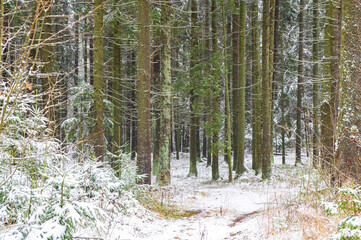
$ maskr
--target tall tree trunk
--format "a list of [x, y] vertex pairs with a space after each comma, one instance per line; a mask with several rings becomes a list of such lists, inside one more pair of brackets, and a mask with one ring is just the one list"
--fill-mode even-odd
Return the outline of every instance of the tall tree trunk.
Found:
[[161, 30], [157, 27], [154, 34], [154, 45], [153, 49], [154, 53], [153, 61], [153, 65], [152, 70], [153, 68], [152, 79], [153, 77], [154, 95], [153, 107], [154, 109], [154, 125], [153, 132], [153, 170], [152, 168], [153, 175], [157, 175], [158, 173], [159, 158], [160, 142], [160, 137], [161, 131], [160, 121], [161, 103], [160, 105], [161, 93], [161, 49]]
[[146, 0], [138, 0], [138, 28], [139, 26], [138, 35], [138, 81], [137, 85], [138, 105], [137, 151], [137, 165], [139, 174], [145, 174], [146, 176], [141, 182], [145, 184], [151, 184], [151, 148], [150, 113], [150, 59], [150, 2]]
[[[223, 155], [224, 157], [224, 162], [228, 164], [227, 144], [227, 115], [226, 92], [224, 95], [224, 115], [226, 118], [224, 122], [224, 145], [223, 143], [224, 149], [223, 148], [224, 153]], [[227, 48], [231, 47], [232, 41], [232, 39], [228, 38], [227, 35], [232, 35], [232, 17], [227, 15], [227, 19], [225, 16], [225, 20], [224, 22], [226, 30], [224, 33], [226, 37], [226, 41], [223, 47], [227, 50], [228, 49]], [[227, 74], [228, 75], [224, 78], [227, 79], [228, 89], [231, 89], [232, 84], [231, 82], [231, 78], [232, 74], [231, 73], [231, 69], [228, 64], [228, 60], [230, 62], [228, 51], [227, 51], [226, 52], [226, 56], [224, 59], [224, 64], [226, 65], [225, 74]], [[231, 93], [227, 93], [229, 94], [229, 101], [231, 101]], [[232, 134], [231, 137], [231, 142], [228, 144], [232, 144]], [[231, 149], [231, 157], [232, 155], [232, 147]], [[231, 118], [231, 123], [232, 121], [232, 116], [230, 116]], [[221, 2], [222, 5], [225, 2]], [[230, 102], [230, 108], [232, 107]], [[232, 163], [232, 158], [231, 160], [231, 165]], [[230, 112], [231, 114], [231, 109]]]
[[271, 102], [270, 90], [271, 86], [270, 81], [269, 66], [269, 37], [270, 15], [270, 0], [263, 0], [263, 15], [262, 20], [263, 24], [262, 39], [262, 116], [263, 122], [262, 129], [263, 127], [262, 134], [263, 134], [262, 139], [263, 152], [262, 153], [262, 179], [269, 179], [271, 175], [272, 168], [271, 167], [271, 111], [270, 106], [271, 108], [270, 100]]
[[[210, 34], [210, 30], [209, 5], [209, 0], [205, 0], [205, 33], [206, 37], [205, 42], [205, 58], [207, 62], [210, 63], [212, 61], [211, 58], [211, 47], [209, 35]], [[212, 158], [212, 139], [211, 134], [212, 130], [208, 127], [206, 130], [207, 146], [207, 167], [211, 166]], [[211, 91], [212, 91], [210, 87], [207, 88], [207, 93], [208, 93], [205, 99], [206, 111], [207, 122], [210, 122], [212, 119], [211, 113], [212, 109], [212, 104]], [[211, 70], [208, 64], [207, 65], [207, 72], [210, 72]]]
[[297, 164], [301, 163], [301, 159], [302, 137], [301, 117], [302, 113], [302, 94], [303, 90], [302, 84], [303, 80], [303, 11], [304, 5], [303, 0], [300, 0], [299, 26], [299, 49], [298, 56], [299, 54], [298, 63], [298, 74], [297, 95], [297, 118], [296, 139], [296, 159], [295, 164]]
[[[2, 62], [3, 56], [3, 51], [6, 49], [3, 49], [4, 31], [4, 1], [2, 0], [0, 2], [0, 42], [1, 46], [0, 51], [0, 80], [2, 80], [3, 69], [4, 67]], [[1, 105], [0, 105], [1, 108], [3, 106]]]
[[239, 99], [239, 66], [239, 38], [240, 32], [239, 34], [240, 29], [239, 24], [239, 0], [234, 1], [235, 7], [232, 17], [233, 22], [232, 27], [232, 40], [233, 44], [232, 51], [232, 93], [233, 91], [232, 100], [233, 125], [232, 127], [233, 137], [232, 141], [233, 153], [233, 170], [237, 170], [236, 169], [238, 158], [238, 148], [240, 143], [238, 136], [238, 126], [240, 125], [238, 121], [239, 119], [239, 113], [238, 109]]
[[[90, 72], [89, 81], [90, 85], [94, 86], [94, 37], [92, 36], [90, 36], [89, 43], [89, 64]], [[94, 28], [94, 25], [91, 20], [90, 23], [90, 32], [93, 32]]]
[[[88, 37], [87, 35], [83, 35], [83, 53], [84, 69], [84, 81], [88, 82]], [[84, 21], [84, 29], [87, 25], [87, 18], [85, 18]]]
[[313, 164], [315, 167], [318, 163], [319, 159], [319, 34], [320, 36], [319, 29], [319, 0], [313, 0], [313, 42], [312, 49], [313, 71], [313, 133], [312, 137], [313, 141]]
[[174, 123], [175, 139], [176, 155], [176, 159], [178, 160], [180, 159], [179, 152], [180, 154], [181, 144], [181, 133], [180, 129], [179, 114], [178, 100], [175, 98], [174, 100], [175, 104], [173, 104], [174, 118]]
[[[122, 75], [121, 60], [121, 23], [119, 17], [121, 17], [117, 14], [116, 24], [115, 24], [113, 32], [114, 43], [113, 44], [113, 84], [112, 99], [114, 111], [113, 109], [113, 123], [114, 127], [113, 128], [112, 149], [112, 153], [118, 156], [122, 148], [122, 130], [123, 132], [122, 123], [122, 83], [121, 79]], [[120, 173], [120, 165], [119, 158], [114, 158], [112, 164], [115, 170], [118, 170], [118, 173]], [[115, 3], [121, 2], [119, 0], [118, 0]]]
[[[225, 91], [226, 113], [226, 130], [227, 128], [225, 139], [226, 137], [226, 152], [228, 167], [228, 181], [232, 183], [232, 173], [231, 152], [231, 121], [230, 102], [229, 89], [227, 65], [227, 45], [226, 36], [227, 34], [226, 29], [225, 8], [224, 4], [224, 0], [222, 0], [222, 12], [223, 34], [223, 39], [224, 51], [223, 51], [225, 75]], [[237, 164], [237, 171], [239, 167]]]
[[[73, 72], [75, 73], [74, 84], [76, 86], [78, 86], [79, 76], [79, 46], [79, 24], [78, 19], [79, 21], [79, 17], [80, 16], [76, 15], [74, 20], [76, 21], [74, 28], [75, 36], [75, 43], [74, 64], [75, 71]], [[74, 109], [75, 113], [77, 110], [78, 109]]]
[[240, 2], [240, 38], [239, 55], [240, 59], [239, 63], [239, 104], [237, 104], [238, 108], [238, 117], [237, 121], [238, 129], [238, 140], [239, 144], [237, 150], [238, 151], [237, 156], [237, 163], [236, 174], [239, 175], [244, 172], [244, 165], [245, 143], [245, 127], [246, 123], [245, 114], [245, 99], [246, 75], [245, 71], [246, 65], [246, 1], [242, 0]]
[[189, 172], [188, 176], [197, 176], [197, 146], [199, 143], [197, 133], [198, 120], [197, 119], [198, 117], [196, 112], [197, 110], [198, 99], [197, 94], [198, 80], [197, 76], [196, 67], [198, 59], [198, 48], [197, 50], [198, 42], [197, 19], [197, 13], [198, 9], [196, 0], [192, 0], [191, 3], [191, 46], [190, 77], [191, 84], [190, 85], [190, 107], [191, 111], [190, 134], [190, 163]]
[[279, 36], [280, 48], [280, 57], [281, 55], [280, 61], [281, 65], [280, 72], [281, 92], [281, 135], [282, 141], [281, 145], [282, 151], [282, 164], [284, 165], [286, 164], [285, 155], [286, 157], [285, 140], [286, 127], [285, 118], [285, 101], [284, 82], [284, 69], [283, 50], [283, 46], [284, 46], [283, 42], [282, 31]]
[[270, 152], [271, 163], [275, 162], [274, 161], [273, 148], [273, 142], [274, 136], [273, 138], [274, 122], [273, 120], [274, 116], [274, 109], [273, 111], [274, 103], [274, 99], [273, 97], [275, 93], [275, 84], [273, 84], [274, 62], [274, 49], [275, 19], [275, 0], [270, 0], [270, 10], [269, 39], [269, 75], [270, 89], [269, 87], [270, 93], [270, 110], [271, 114], [270, 123], [270, 145], [271, 143]]
[[262, 158], [261, 145], [262, 139], [261, 130], [261, 70], [260, 61], [261, 63], [260, 54], [259, 30], [258, 9], [258, 2], [254, 0], [251, 4], [252, 22], [251, 20], [252, 28], [252, 79], [253, 107], [253, 120], [252, 137], [253, 135], [252, 144], [252, 167], [256, 172], [257, 175], [260, 172], [262, 164]]
[[103, 1], [99, 0], [95, 0], [95, 6], [97, 9], [94, 16], [94, 99], [95, 121], [95, 125], [93, 131], [96, 134], [94, 140], [95, 150], [95, 154], [96, 158], [100, 161], [104, 161], [105, 148], [104, 145], [104, 122], [103, 95], [103, 67], [104, 63], [103, 56]]
[[131, 58], [133, 67], [131, 72], [132, 72], [131, 76], [133, 76], [132, 79], [133, 80], [131, 84], [130, 100], [131, 119], [130, 117], [131, 134], [130, 145], [131, 159], [134, 160], [136, 156], [137, 151], [138, 135], [137, 127], [138, 125], [137, 98], [136, 83], [136, 73], [135, 73], [137, 68], [136, 65], [136, 52], [132, 52]]
[[43, 5], [41, 7], [43, 8], [42, 15], [43, 18], [41, 38], [42, 45], [40, 49], [40, 60], [44, 66], [41, 68], [42, 76], [42, 91], [43, 105], [47, 107], [47, 111], [46, 115], [49, 120], [52, 121], [51, 127], [54, 131], [57, 126], [55, 114], [55, 105], [54, 107], [55, 102], [52, 95], [55, 87], [55, 80], [52, 75], [54, 71], [54, 65], [53, 48], [51, 44], [48, 40], [52, 35], [52, 19], [51, 14], [52, 4], [52, 0], [46, 0], [48, 1], [43, 1]]
[[337, 165], [340, 171], [339, 177], [340, 185], [346, 179], [346, 183], [353, 182], [361, 184], [361, 175], [360, 177], [361, 166], [360, 161], [361, 149], [359, 140], [360, 134], [359, 130], [361, 126], [360, 115], [360, 107], [361, 97], [360, 93], [361, 85], [361, 71], [360, 67], [361, 61], [361, 37], [361, 22], [359, 17], [361, 2], [358, 0], [342, 0], [342, 28], [341, 51], [341, 63], [342, 67], [341, 71], [340, 90], [340, 105], [338, 135], [338, 158], [340, 161]]
[[[272, 143], [274, 138], [277, 142], [277, 134], [278, 127], [273, 126], [274, 124], [274, 113], [275, 111], [274, 106], [276, 101], [277, 93], [277, 87], [280, 83], [280, 62], [279, 57], [280, 59], [279, 52], [279, 4], [279, 0], [275, 0], [274, 4], [274, 31], [273, 58], [273, 67], [272, 72], [273, 70], [272, 79], [272, 104], [271, 108], [272, 112], [272, 127], [271, 131], [272, 135]], [[278, 148], [277, 143], [276, 142], [276, 147], [275, 149], [277, 154]], [[275, 137], [273, 137], [274, 133]], [[273, 151], [272, 154], [273, 156]]]
[[[219, 151], [219, 136], [220, 120], [218, 116], [219, 114], [219, 100], [220, 96], [219, 82], [218, 84], [219, 78], [219, 70], [213, 67], [213, 77], [212, 86], [213, 94], [212, 111], [212, 115], [213, 119], [212, 120], [213, 124], [212, 129], [212, 141], [213, 147], [212, 151], [213, 155], [212, 162], [212, 180], [217, 180], [219, 177], [219, 165], [218, 161]], [[220, 60], [217, 59], [218, 54], [217, 27], [217, 0], [211, 0], [211, 11], [212, 33], [212, 38], [213, 62], [214, 66], [219, 65], [215, 62]]]
[[340, 56], [341, 34], [341, 16], [342, 10], [341, 6], [342, 0], [335, 1], [331, 0], [327, 2], [326, 11], [327, 24], [325, 28], [325, 51], [324, 49], [325, 56], [325, 60], [323, 68], [325, 81], [324, 79], [322, 86], [323, 103], [321, 107], [321, 133], [322, 149], [321, 154], [324, 167], [326, 167], [331, 177], [331, 182], [335, 183], [336, 179], [335, 164], [335, 145], [336, 137], [337, 117], [339, 93], [340, 71]]
[[161, 107], [160, 116], [160, 137], [159, 164], [158, 168], [157, 181], [159, 185], [169, 185], [171, 181], [170, 168], [171, 153], [171, 149], [170, 144], [172, 127], [171, 125], [172, 105], [171, 60], [171, 5], [171, 0], [163, 0], [162, 11], [162, 55], [161, 64], [162, 68], [161, 73], [161, 90], [162, 94], [160, 103]]

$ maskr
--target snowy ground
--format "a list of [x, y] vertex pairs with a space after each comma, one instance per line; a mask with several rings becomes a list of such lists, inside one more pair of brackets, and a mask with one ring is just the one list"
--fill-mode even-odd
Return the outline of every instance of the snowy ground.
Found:
[[[232, 183], [227, 183], [227, 166], [221, 158], [221, 180], [211, 183], [211, 168], [206, 166], [206, 162], [198, 163], [198, 177], [187, 178], [189, 163], [188, 154], [182, 154], [180, 160], [172, 159], [172, 185], [164, 188], [154, 186], [153, 190], [158, 192], [162, 202], [193, 213], [192, 216], [179, 218], [165, 218], [156, 213], [143, 208], [136, 208], [125, 218], [120, 221], [113, 222], [112, 230], [107, 238], [123, 240], [128, 239], [166, 240], [175, 239], [188, 240], [257, 239], [319, 239], [327, 236], [335, 231], [334, 227], [338, 224], [331, 219], [326, 218], [318, 208], [302, 202], [308, 199], [307, 192], [316, 192], [324, 187], [315, 171], [310, 170], [307, 163], [302, 166], [294, 167], [294, 155], [289, 155], [286, 160], [287, 166], [281, 165], [281, 156], [275, 156], [272, 179], [268, 181], [261, 181], [261, 176], [255, 176], [253, 171], [248, 170], [242, 177]], [[246, 156], [246, 165], [249, 169], [251, 165], [251, 156]]]

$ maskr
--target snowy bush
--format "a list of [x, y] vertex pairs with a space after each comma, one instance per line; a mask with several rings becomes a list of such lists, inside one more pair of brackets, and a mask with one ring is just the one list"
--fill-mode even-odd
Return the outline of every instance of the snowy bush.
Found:
[[[14, 240], [21, 239], [72, 239], [75, 232], [79, 229], [96, 229], [102, 235], [106, 234], [108, 230], [104, 223], [111, 218], [115, 218], [120, 214], [125, 214], [127, 210], [137, 204], [131, 193], [125, 191], [133, 186], [138, 178], [136, 174], [136, 167], [128, 164], [122, 164], [122, 177], [118, 178], [114, 170], [99, 163], [88, 157], [80, 163], [65, 151], [58, 140], [51, 136], [49, 120], [44, 116], [44, 112], [37, 107], [37, 101], [33, 95], [26, 93], [25, 89], [20, 89], [12, 95], [1, 94], [0, 98], [2, 109], [3, 123], [0, 127], [0, 219], [2, 226], [0, 233], [0, 239]], [[125, 159], [130, 158], [122, 154], [119, 159]]]
[[322, 206], [324, 212], [329, 215], [337, 215], [338, 213], [338, 204], [333, 202], [321, 202], [321, 206]]
[[326, 239], [327, 240], [357, 240], [361, 239], [361, 215], [360, 217], [361, 209], [361, 203], [360, 199], [361, 195], [361, 191], [360, 187], [346, 187], [339, 189], [340, 199], [335, 203], [324, 203], [322, 204], [326, 213], [331, 213], [336, 214], [339, 212], [348, 216], [345, 219], [341, 220], [337, 228], [338, 233], [333, 236]]

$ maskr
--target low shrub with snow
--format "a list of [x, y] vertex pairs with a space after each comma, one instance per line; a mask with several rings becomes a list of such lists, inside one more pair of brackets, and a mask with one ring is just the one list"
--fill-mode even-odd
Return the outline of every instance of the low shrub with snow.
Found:
[[361, 187], [344, 187], [339, 190], [340, 195], [339, 200], [335, 203], [323, 203], [324, 208], [326, 213], [335, 214], [345, 214], [347, 217], [340, 221], [337, 228], [337, 233], [333, 236], [326, 239], [327, 240], [357, 240], [361, 239], [361, 215], [360, 217], [361, 209]]
[[[128, 208], [138, 204], [128, 189], [134, 186], [137, 178], [135, 166], [124, 164], [122, 170], [122, 177], [118, 178], [114, 170], [99, 163], [88, 157], [80, 163], [64, 150], [59, 141], [49, 135], [49, 120], [44, 116], [44, 112], [37, 108], [36, 101], [31, 95], [21, 91], [13, 96], [1, 95], [0, 99], [2, 106], [8, 105], [7, 110], [3, 111], [4, 119], [3, 123], [0, 127], [0, 220], [1, 224], [0, 239], [14, 240], [27, 239], [73, 239], [75, 232], [80, 229], [96, 229], [99, 234], [106, 235], [110, 228], [105, 223], [121, 214], [125, 214]], [[122, 154], [121, 159], [128, 158]]]

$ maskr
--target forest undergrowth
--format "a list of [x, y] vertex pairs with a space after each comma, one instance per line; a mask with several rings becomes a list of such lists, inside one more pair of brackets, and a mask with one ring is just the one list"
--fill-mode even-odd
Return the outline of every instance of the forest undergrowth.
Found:
[[230, 184], [227, 180], [228, 167], [225, 161], [220, 164], [220, 180], [210, 182], [211, 172], [205, 161], [198, 162], [198, 177], [187, 177], [189, 166], [189, 154], [183, 153], [178, 161], [172, 156], [172, 185], [165, 187], [136, 184], [141, 177], [136, 174], [136, 167], [129, 154], [120, 154], [121, 176], [108, 165], [98, 162], [78, 146], [65, 146], [51, 136], [47, 130], [50, 123], [41, 110], [36, 107], [36, 99], [20, 89], [20, 94], [8, 97], [2, 94], [2, 100], [8, 100], [9, 107], [3, 122], [1, 135], [0, 215], [1, 222], [0, 239], [69, 239], [82, 238], [115, 239], [323, 239], [360, 239], [361, 220], [358, 216], [361, 210], [360, 189], [356, 187], [346, 187], [335, 191], [329, 186], [320, 173], [307, 163], [294, 167], [293, 154], [289, 153], [286, 161], [287, 165], [283, 165], [280, 157], [275, 155], [271, 180], [264, 181], [251, 170], [251, 156], [246, 155], [246, 172]]

